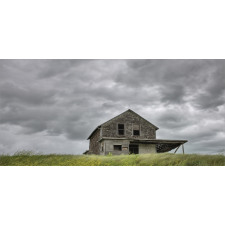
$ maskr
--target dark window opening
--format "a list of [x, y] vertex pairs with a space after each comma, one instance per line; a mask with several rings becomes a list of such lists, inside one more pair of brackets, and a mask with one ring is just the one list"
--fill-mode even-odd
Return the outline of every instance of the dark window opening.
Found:
[[124, 124], [118, 124], [118, 134], [120, 135], [124, 135]]
[[140, 135], [140, 131], [138, 130], [133, 130], [133, 135], [138, 136]]
[[114, 150], [117, 150], [122, 151], [122, 145], [114, 145]]
[[140, 134], [140, 125], [134, 124], [133, 127], [133, 135], [135, 136], [139, 136]]

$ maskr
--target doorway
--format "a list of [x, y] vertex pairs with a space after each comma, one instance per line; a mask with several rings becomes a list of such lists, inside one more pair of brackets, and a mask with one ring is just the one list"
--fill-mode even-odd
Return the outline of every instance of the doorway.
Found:
[[129, 147], [129, 153], [132, 154], [139, 154], [139, 146], [138, 145], [130, 144]]

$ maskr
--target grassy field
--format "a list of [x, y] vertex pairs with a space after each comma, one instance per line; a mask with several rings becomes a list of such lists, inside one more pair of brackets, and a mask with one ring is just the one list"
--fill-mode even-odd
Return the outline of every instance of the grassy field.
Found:
[[132, 155], [109, 156], [79, 155], [44, 155], [22, 154], [17, 154], [12, 156], [4, 155], [0, 155], [0, 166], [225, 166], [225, 155], [205, 155], [187, 154], [183, 155], [179, 154], [167, 154], [154, 154]]

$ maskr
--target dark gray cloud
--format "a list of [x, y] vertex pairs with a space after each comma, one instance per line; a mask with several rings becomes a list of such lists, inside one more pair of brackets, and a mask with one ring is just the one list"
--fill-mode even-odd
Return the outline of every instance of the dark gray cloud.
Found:
[[47, 153], [67, 153], [80, 154], [88, 148], [87, 137], [96, 126], [129, 108], [134, 110], [160, 128], [157, 134], [157, 138], [175, 138], [188, 139], [190, 143], [186, 144], [186, 151], [200, 153], [220, 153], [225, 151], [225, 60], [177, 60], [172, 60], [0, 60], [0, 152], [11, 153], [24, 148]]

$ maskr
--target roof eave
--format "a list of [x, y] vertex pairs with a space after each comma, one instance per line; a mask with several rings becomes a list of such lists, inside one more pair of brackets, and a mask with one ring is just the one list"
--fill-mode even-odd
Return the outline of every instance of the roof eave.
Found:
[[96, 131], [97, 130], [102, 127], [100, 126], [102, 125], [98, 126], [94, 129], [94, 130], [89, 136], [87, 139], [88, 141], [91, 137]]

